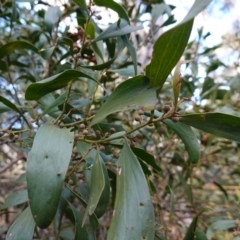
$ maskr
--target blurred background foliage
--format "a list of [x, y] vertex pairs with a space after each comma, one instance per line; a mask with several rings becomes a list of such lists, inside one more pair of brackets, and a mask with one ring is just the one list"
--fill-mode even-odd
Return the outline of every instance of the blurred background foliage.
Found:
[[[0, 124], [1, 134], [0, 171], [1, 177], [0, 202], [1, 206], [9, 194], [26, 188], [26, 184], [24, 174], [27, 154], [32, 144], [34, 133], [38, 126], [59, 114], [63, 108], [62, 103], [57, 106], [59, 112], [50, 112], [35, 122], [31, 119], [36, 119], [54, 99], [64, 93], [64, 89], [59, 90], [53, 95], [44, 97], [39, 101], [26, 102], [23, 96], [28, 85], [71, 68], [73, 61], [72, 56], [81, 46], [79, 40], [83, 37], [82, 32], [85, 22], [84, 12], [73, 1], [11, 1], [3, 0], [0, 7], [0, 94], [20, 109], [21, 115], [12, 111], [6, 103], [0, 102]], [[189, 165], [184, 145], [174, 132], [163, 123], [156, 123], [155, 127], [151, 126], [139, 130], [141, 138], [133, 144], [137, 147], [143, 148], [153, 155], [160, 169], [151, 170], [142, 162], [143, 171], [148, 177], [155, 210], [158, 239], [183, 239], [187, 228], [196, 214], [203, 209], [206, 210], [198, 217], [199, 228], [206, 232], [208, 239], [238, 239], [240, 191], [239, 186], [240, 165], [239, 161], [240, 153], [239, 143], [193, 129], [201, 144], [201, 158], [197, 166]], [[181, 97], [186, 97], [190, 99], [180, 105], [180, 113], [192, 113], [220, 112], [239, 116], [240, 105], [239, 96], [240, 92], [239, 41], [239, 19], [233, 19], [233, 31], [226, 32], [221, 27], [221, 19], [216, 27], [222, 35], [221, 42], [210, 46], [206, 44], [208, 38], [215, 38], [204, 28], [216, 8], [224, 14], [231, 14], [231, 10], [235, 7], [235, 1], [214, 1], [204, 12], [206, 21], [199, 28], [195, 27], [191, 39], [188, 44], [184, 56], [184, 63], [181, 67], [182, 82]], [[150, 60], [154, 42], [160, 34], [180, 20], [175, 18], [174, 9], [181, 8], [182, 1], [175, 1], [175, 5], [168, 4], [168, 1], [155, 0], [137, 1], [119, 1], [126, 10], [134, 27], [143, 24], [144, 29], [131, 33], [131, 40], [137, 52], [138, 73], [142, 72]], [[116, 60], [102, 72], [101, 82], [110, 93], [123, 80], [134, 75], [134, 68], [129, 52], [125, 50], [116, 56]], [[72, 99], [67, 107], [71, 112], [72, 117], [83, 116], [91, 99], [95, 85], [86, 81], [74, 82], [74, 91]], [[116, 13], [103, 7], [91, 6], [93, 14], [92, 18], [98, 32], [117, 20]], [[22, 204], [2, 211], [0, 217], [0, 235], [3, 239], [9, 226], [26, 205]], [[126, 127], [136, 124], [134, 114], [127, 111], [108, 116], [107, 120], [112, 123], [120, 123]], [[92, 66], [102, 63], [101, 57], [93, 54], [96, 49], [85, 47], [80, 57], [79, 70], [82, 63]], [[107, 39], [95, 47], [104, 49], [105, 54], [103, 58], [105, 62], [115, 56], [115, 40]], [[170, 78], [163, 87], [159, 107], [170, 104], [172, 100]], [[107, 213], [101, 220], [101, 227], [98, 234], [98, 239], [105, 239], [110, 217]], [[6, 137], [8, 129], [30, 129], [16, 135], [10, 134]], [[107, 93], [99, 88], [96, 94], [103, 102]], [[117, 156], [118, 148], [106, 149], [108, 155]], [[6, 50], [1, 47], [14, 40], [20, 41]], [[41, 56], [35, 53], [34, 47], [24, 46], [27, 42], [41, 50]], [[88, 109], [93, 113], [99, 109], [101, 102], [94, 102], [95, 109]], [[51, 236], [51, 230], [40, 233]], [[21, 116], [25, 115], [25, 121]]]

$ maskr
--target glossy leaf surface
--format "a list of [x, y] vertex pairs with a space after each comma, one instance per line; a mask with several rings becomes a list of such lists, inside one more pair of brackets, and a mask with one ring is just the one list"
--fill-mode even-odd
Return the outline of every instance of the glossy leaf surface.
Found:
[[72, 151], [73, 141], [73, 133], [68, 129], [61, 129], [54, 125], [50, 124], [45, 124], [40, 127], [34, 139], [33, 146], [28, 156], [27, 167], [27, 187], [31, 210], [37, 225], [41, 228], [45, 228], [49, 226], [53, 219], [56, 213], [62, 189], [65, 176], [69, 163]]

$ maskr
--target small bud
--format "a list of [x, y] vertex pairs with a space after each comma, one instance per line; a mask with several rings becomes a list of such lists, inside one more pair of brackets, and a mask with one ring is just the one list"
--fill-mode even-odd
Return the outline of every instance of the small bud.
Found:
[[143, 115], [144, 113], [145, 112], [141, 109], [139, 109], [138, 113], [139, 115]]
[[96, 130], [96, 134], [99, 135], [102, 133], [98, 130]]
[[18, 135], [14, 135], [14, 139], [17, 140], [19, 139], [19, 136]]
[[73, 52], [76, 53], [78, 53], [78, 48], [76, 46], [74, 49], [73, 47]]
[[83, 131], [83, 135], [85, 135], [85, 136], [89, 134], [87, 133], [89, 133], [87, 129], [84, 129]]
[[70, 62], [74, 62], [74, 58], [70, 57]]
[[175, 116], [171, 118], [173, 122], [179, 122], [179, 117]]
[[136, 136], [136, 138], [141, 139], [143, 138], [143, 135], [140, 133], [139, 132]]
[[170, 110], [170, 106], [169, 105], [165, 105], [163, 108], [163, 111], [166, 113]]
[[140, 122], [141, 120], [139, 116], [136, 116], [135, 119], [135, 121]]
[[103, 16], [99, 15], [97, 16], [96, 16], [98, 20], [101, 20], [103, 18], [101, 17]]
[[69, 185], [74, 185], [74, 182], [71, 178], [68, 182]]
[[155, 125], [153, 123], [149, 123], [148, 125], [149, 127], [153, 127]]
[[238, 226], [240, 225], [240, 220], [238, 219], [237, 218], [234, 222], [235, 225]]
[[80, 137], [80, 134], [75, 134], [74, 138], [77, 139]]
[[106, 148], [102, 145], [98, 148], [102, 151], [106, 150], [104, 149]]
[[69, 166], [68, 169], [68, 171], [71, 171], [73, 168], [73, 166]]
[[109, 132], [110, 130], [110, 133], [115, 133], [116, 131], [116, 129], [114, 128], [110, 128]]
[[85, 129], [86, 128], [85, 124], [81, 123], [80, 126], [81, 129]]

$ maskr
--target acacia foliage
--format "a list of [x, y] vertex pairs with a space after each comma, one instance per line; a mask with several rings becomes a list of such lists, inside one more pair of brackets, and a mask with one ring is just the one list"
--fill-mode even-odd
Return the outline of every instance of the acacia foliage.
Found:
[[[6, 2], [1, 11], [3, 23], [0, 51], [1, 91], [0, 101], [1, 123], [1, 140], [3, 151], [7, 147], [15, 149], [22, 157], [27, 156], [24, 172], [21, 176], [23, 191], [10, 193], [1, 208], [4, 216], [12, 206], [25, 206], [7, 230], [6, 239], [28, 239], [54, 236], [60, 239], [139, 239], [168, 239], [168, 224], [177, 227], [177, 212], [182, 210], [178, 202], [189, 203], [196, 214], [189, 217], [193, 220], [187, 230], [181, 228], [181, 233], [186, 239], [206, 239], [212, 237], [214, 231], [238, 226], [232, 219], [223, 225], [222, 221], [210, 222], [208, 227], [197, 223], [199, 219], [209, 205], [202, 203], [206, 193], [201, 192], [201, 200], [193, 196], [201, 190], [200, 179], [203, 175], [195, 175], [196, 171], [212, 152], [207, 148], [201, 153], [200, 139], [205, 146], [211, 135], [204, 135], [196, 129], [221, 137], [236, 141], [240, 141], [240, 117], [220, 112], [209, 112], [195, 105], [190, 115], [186, 110], [188, 105], [187, 98], [194, 94], [194, 90], [200, 82], [194, 74], [197, 63], [191, 51], [195, 42], [189, 42], [194, 19], [211, 1], [196, 1], [182, 21], [159, 36], [154, 42], [150, 62], [144, 67], [138, 61], [137, 50], [144, 42], [142, 32], [141, 15], [148, 13], [152, 16], [153, 31], [176, 22], [171, 12], [174, 7], [159, 1], [153, 2], [147, 1], [138, 6], [133, 5], [128, 7], [113, 1], [96, 0], [94, 4], [79, 0], [60, 7], [47, 5], [44, 10], [36, 10], [36, 6], [33, 2], [30, 10], [13, 2]], [[207, 75], [202, 87], [201, 98], [214, 98], [211, 89], [217, 90], [217, 94], [221, 94], [221, 88]], [[109, 24], [103, 29], [100, 20], [109, 8], [118, 15], [117, 21]], [[65, 22], [68, 17], [74, 18], [77, 22], [76, 33], [71, 33]], [[184, 64], [192, 69], [191, 75], [180, 76], [180, 67]], [[227, 199], [229, 195], [220, 182], [213, 181]], [[169, 18], [157, 27], [156, 21], [161, 15]], [[199, 38], [204, 38], [200, 29]], [[212, 71], [208, 65], [207, 74]], [[201, 181], [208, 182], [208, 176]], [[102, 229], [101, 236], [96, 234]]]

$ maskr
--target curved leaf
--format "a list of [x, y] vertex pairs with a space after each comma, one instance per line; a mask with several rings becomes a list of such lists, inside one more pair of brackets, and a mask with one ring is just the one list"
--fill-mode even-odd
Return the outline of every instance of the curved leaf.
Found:
[[13, 51], [18, 50], [24, 49], [31, 50], [36, 53], [38, 54], [38, 50], [35, 46], [28, 42], [27, 41], [17, 40], [18, 41], [13, 41], [6, 44], [1, 47], [0, 48], [0, 59], [11, 54]]
[[113, 216], [107, 238], [109, 240], [143, 239], [149, 240], [153, 240], [155, 235], [154, 224], [154, 212], [153, 207], [148, 189], [148, 186], [144, 174], [140, 165], [137, 159], [126, 142], [122, 150], [118, 161], [117, 190], [116, 198], [115, 203], [115, 208]]
[[[18, 113], [22, 116], [23, 116], [23, 114], [20, 110], [20, 109], [17, 108], [16, 105], [11, 102], [7, 99], [1, 96], [0, 97], [0, 102], [4, 104], [6, 106], [5, 108], [6, 111], [7, 109], [6, 107], [8, 107], [8, 108], [13, 110], [14, 111]], [[4, 109], [4, 106], [1, 107]]]
[[109, 8], [118, 13], [119, 17], [120, 18], [125, 19], [128, 23], [130, 22], [128, 16], [128, 15], [124, 8], [116, 2], [112, 0], [96, 0], [94, 1], [96, 5], [105, 7]]
[[28, 201], [28, 197], [27, 190], [22, 190], [22, 191], [10, 193], [6, 199], [4, 203], [1, 207], [0, 209], [3, 209], [18, 205], [19, 204], [21, 204]]
[[50, 124], [46, 124], [40, 127], [34, 139], [33, 146], [28, 156], [27, 167], [27, 186], [30, 203], [30, 207], [36, 223], [40, 228], [45, 228], [49, 226], [53, 219], [56, 213], [62, 189], [65, 176], [71, 156], [73, 144], [73, 139], [74, 133], [67, 129], [61, 129], [54, 125]]
[[191, 126], [209, 133], [222, 137], [236, 141], [240, 141], [240, 118], [235, 116], [230, 115], [221, 113], [205, 113], [201, 114], [192, 114], [180, 116], [180, 122], [184, 123]]
[[61, 12], [60, 7], [56, 6], [50, 6], [45, 13], [44, 18], [47, 29], [50, 34], [51, 34], [53, 28], [56, 23], [57, 23], [61, 16]]
[[167, 119], [162, 122], [165, 124], [175, 132], [183, 142], [187, 151], [189, 156], [189, 160], [192, 164], [196, 164], [199, 161], [200, 157], [200, 145], [197, 138], [196, 137], [191, 128], [187, 125], [177, 122], [176, 123], [169, 119]]
[[68, 203], [73, 213], [75, 221], [75, 235], [74, 239], [77, 240], [81, 239], [82, 240], [88, 240], [88, 234], [86, 228], [87, 227], [82, 226], [83, 218], [77, 209], [68, 201]]
[[151, 62], [146, 68], [146, 74], [149, 78], [151, 82], [151, 86], [154, 87], [158, 86], [160, 90], [161, 89], [168, 76], [181, 57], [184, 51], [191, 33], [193, 23], [193, 19], [183, 24], [177, 26], [162, 34], [157, 40], [154, 45], [153, 53]]
[[133, 26], [133, 27], [128, 24], [124, 19], [121, 19], [120, 21], [120, 25], [118, 21], [112, 24], [105, 30], [94, 39], [91, 43], [94, 43], [101, 40], [110, 38], [115, 37], [122, 36], [138, 30], [143, 29], [143, 26], [141, 25], [137, 26]]
[[15, 220], [8, 230], [6, 238], [6, 240], [16, 240], [14, 239], [21, 240], [32, 240], [35, 226], [35, 223], [33, 217], [31, 213], [30, 207], [27, 207]]
[[88, 214], [91, 215], [93, 214], [99, 202], [103, 192], [104, 191], [106, 182], [105, 183], [105, 178], [103, 170], [102, 160], [101, 160], [99, 155], [97, 151], [95, 152], [96, 154], [95, 161], [92, 168], [91, 179], [90, 191], [88, 203], [84, 216], [83, 225], [85, 221]]
[[29, 85], [27, 89], [26, 88], [25, 99], [28, 100], [37, 100], [39, 99], [48, 93], [52, 92], [58, 89], [60, 89], [68, 85], [69, 82], [76, 79], [81, 77], [86, 78], [92, 79], [92, 80], [96, 81], [93, 76], [87, 74], [77, 70], [67, 70], [61, 73], [50, 77], [33, 84]]
[[168, 76], [172, 70], [179, 60], [183, 53], [189, 39], [193, 23], [193, 21], [197, 14], [201, 12], [212, 0], [203, 0], [201, 1], [195, 1], [192, 7], [188, 13], [182, 21], [178, 25], [164, 33], [158, 38], [154, 45], [153, 54], [152, 59], [150, 63], [146, 68], [146, 74], [150, 79], [152, 87], [159, 86], [159, 89], [161, 89]]
[[119, 85], [110, 96], [97, 113], [93, 119], [90, 125], [91, 126], [99, 122], [103, 119], [110, 114], [117, 112], [125, 108], [132, 108], [136, 106], [141, 106], [146, 110], [150, 110], [154, 109], [156, 101], [156, 89], [152, 88], [148, 89], [149, 85], [149, 81], [147, 77], [143, 76], [137, 76], [127, 80]]

